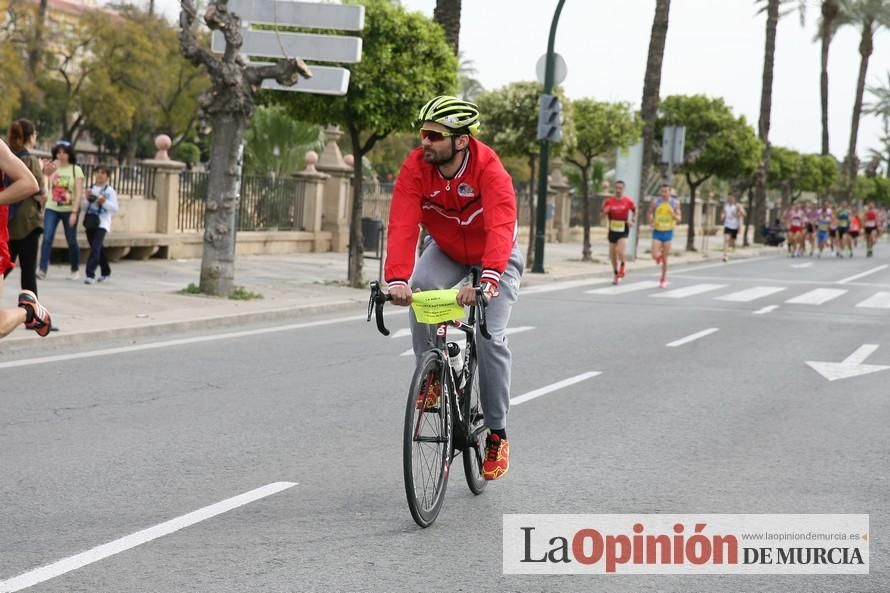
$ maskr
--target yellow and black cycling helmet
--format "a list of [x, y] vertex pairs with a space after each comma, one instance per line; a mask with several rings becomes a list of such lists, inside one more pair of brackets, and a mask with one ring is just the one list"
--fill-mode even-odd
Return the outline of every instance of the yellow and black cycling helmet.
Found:
[[425, 104], [420, 110], [418, 117], [418, 126], [427, 121], [433, 121], [453, 130], [465, 130], [470, 134], [474, 136], [478, 134], [479, 126], [479, 110], [475, 104], [453, 96], [437, 96]]

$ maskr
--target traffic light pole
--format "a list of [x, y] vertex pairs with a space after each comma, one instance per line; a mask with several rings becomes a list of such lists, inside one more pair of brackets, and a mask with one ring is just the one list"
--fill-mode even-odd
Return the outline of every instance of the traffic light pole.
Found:
[[[540, 143], [540, 155], [537, 211], [536, 222], [535, 251], [534, 263], [532, 269], [532, 273], [544, 273], [544, 248], [546, 236], [546, 215], [550, 141], [544, 138]], [[546, 57], [544, 92], [545, 96], [551, 94], [554, 81], [554, 66], [555, 58], [554, 49], [556, 29], [565, 0], [559, 0], [551, 24]]]

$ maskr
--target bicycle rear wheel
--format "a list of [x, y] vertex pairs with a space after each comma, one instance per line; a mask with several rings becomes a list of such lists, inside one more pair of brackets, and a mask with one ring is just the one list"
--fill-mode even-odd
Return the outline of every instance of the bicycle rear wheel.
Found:
[[476, 495], [481, 494], [487, 483], [482, 474], [482, 462], [484, 458], [487, 432], [484, 426], [484, 418], [481, 406], [478, 367], [474, 365], [469, 385], [465, 389], [465, 393], [462, 399], [462, 415], [467, 425], [468, 439], [468, 446], [462, 451], [464, 472], [469, 489]]
[[[428, 351], [422, 358], [412, 380], [406, 407], [403, 444], [403, 466], [406, 495], [410, 511], [416, 523], [422, 527], [427, 527], [434, 522], [444, 501], [452, 450], [452, 434], [451, 394], [441, 356], [435, 351]], [[438, 393], [438, 398], [432, 396]]]

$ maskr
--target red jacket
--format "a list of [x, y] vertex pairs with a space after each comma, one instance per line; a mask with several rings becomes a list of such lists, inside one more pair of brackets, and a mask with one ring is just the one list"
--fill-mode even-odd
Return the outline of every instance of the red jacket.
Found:
[[463, 164], [452, 180], [445, 179], [436, 166], [424, 161], [422, 147], [412, 151], [402, 166], [394, 188], [388, 228], [387, 254], [384, 275], [389, 286], [406, 285], [414, 270], [419, 224], [423, 224], [444, 253], [457, 262], [470, 265], [482, 265], [481, 280], [497, 286], [509, 260], [517, 233], [516, 199], [511, 180], [494, 150], [472, 137]]

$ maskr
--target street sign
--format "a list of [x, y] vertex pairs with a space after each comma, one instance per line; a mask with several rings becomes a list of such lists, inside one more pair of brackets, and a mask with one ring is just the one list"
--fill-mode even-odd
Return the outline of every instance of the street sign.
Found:
[[685, 127], [681, 126], [670, 126], [663, 129], [663, 137], [661, 161], [673, 167], [682, 163], [684, 159], [685, 137]]
[[[295, 57], [308, 61], [355, 63], [361, 60], [362, 39], [357, 37], [280, 32], [261, 30], [246, 30], [242, 32], [244, 41], [240, 52], [248, 56], [275, 58]], [[225, 40], [222, 32], [214, 31], [211, 44], [212, 52], [223, 53], [225, 49]]]
[[[560, 54], [554, 52], [554, 84], [561, 84], [565, 79], [567, 75], [567, 66], [565, 60]], [[536, 64], [536, 71], [537, 81], [541, 84], [545, 84], [546, 62], [547, 55], [545, 52], [539, 59]]]
[[[345, 68], [315, 65], [310, 62], [358, 63], [361, 59], [362, 38], [350, 36], [298, 33], [283, 31], [250, 29], [253, 24], [293, 27], [359, 31], [364, 27], [365, 8], [361, 5], [350, 5], [284, 0], [228, 0], [228, 8], [242, 19], [242, 54], [248, 57], [271, 58], [300, 58], [309, 63], [313, 76], [309, 79], [301, 79], [297, 85], [291, 86], [282, 85], [273, 80], [264, 80], [261, 87], [266, 89], [341, 96], [347, 93], [351, 73]], [[226, 45], [224, 34], [214, 30], [211, 39], [211, 50], [216, 53], [224, 53]], [[250, 62], [255, 65], [264, 62]]]
[[286, 25], [296, 25], [300, 27], [355, 31], [361, 31], [364, 26], [365, 7], [361, 5], [346, 5], [312, 2], [300, 2], [288, 0], [229, 0], [227, 4], [229, 10], [239, 16], [243, 21], [253, 24]]
[[[344, 68], [312, 65], [311, 68], [313, 76], [309, 79], [301, 79], [298, 84], [291, 86], [282, 85], [271, 79], [263, 80], [262, 89], [340, 96], [346, 94], [350, 78], [350, 71]], [[268, 63], [258, 62], [251, 62], [251, 65], [262, 65]]]

